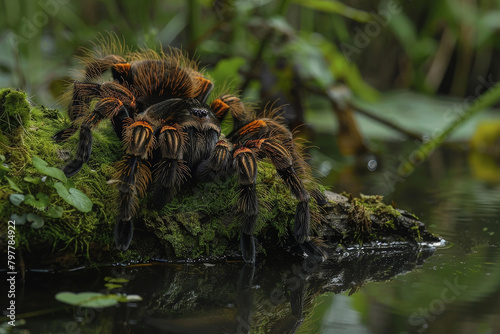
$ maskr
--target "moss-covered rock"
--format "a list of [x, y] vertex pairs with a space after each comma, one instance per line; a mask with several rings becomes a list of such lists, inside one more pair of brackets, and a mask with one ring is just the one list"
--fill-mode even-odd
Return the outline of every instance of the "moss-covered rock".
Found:
[[[132, 261], [145, 261], [152, 258], [173, 259], [190, 259], [239, 255], [239, 222], [234, 210], [239, 191], [234, 177], [218, 182], [198, 184], [181, 192], [159, 212], [148, 208], [148, 196], [141, 201], [140, 211], [135, 221], [135, 235], [129, 251], [122, 253], [115, 250], [113, 241], [117, 191], [109, 182], [114, 172], [113, 163], [122, 159], [122, 147], [109, 122], [103, 122], [93, 133], [94, 138], [91, 158], [78, 174], [68, 180], [59, 170], [74, 154], [77, 142], [77, 135], [61, 145], [51, 139], [55, 133], [69, 125], [67, 120], [56, 110], [30, 105], [25, 93], [4, 88], [0, 93], [0, 157], [2, 164], [0, 168], [0, 216], [3, 221], [16, 220], [16, 246], [28, 266], [60, 264], [65, 267], [80, 264]], [[344, 197], [329, 193], [330, 202], [323, 210], [312, 204], [313, 228], [318, 236], [331, 250], [340, 242], [345, 246], [378, 241], [401, 241], [412, 243], [432, 237], [415, 218], [383, 204], [380, 197]], [[272, 165], [262, 160], [259, 164], [258, 184], [257, 188], [260, 204], [260, 210], [255, 234], [260, 244], [260, 253], [280, 256], [299, 251], [291, 232], [297, 202], [280, 179]], [[1, 224], [0, 235], [6, 235], [7, 225]], [[2, 247], [8, 239], [2, 239]]]

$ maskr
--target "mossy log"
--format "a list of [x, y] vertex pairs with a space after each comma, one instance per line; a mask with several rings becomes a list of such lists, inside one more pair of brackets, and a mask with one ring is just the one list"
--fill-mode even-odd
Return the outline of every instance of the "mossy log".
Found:
[[[2, 250], [6, 251], [9, 242], [8, 221], [16, 221], [15, 238], [16, 246], [25, 267], [69, 267], [117, 262], [137, 262], [158, 259], [178, 260], [199, 259], [239, 258], [239, 222], [234, 210], [238, 189], [236, 180], [232, 177], [217, 182], [198, 184], [183, 190], [159, 212], [148, 208], [148, 196], [141, 201], [141, 208], [135, 221], [135, 236], [130, 248], [126, 253], [114, 249], [113, 234], [115, 219], [117, 191], [110, 181], [113, 177], [113, 164], [123, 155], [121, 145], [110, 125], [105, 122], [93, 132], [94, 139], [91, 159], [77, 175], [68, 180], [57, 171], [75, 154], [77, 140], [76, 136], [62, 144], [57, 144], [51, 139], [55, 133], [69, 125], [68, 121], [59, 111], [39, 106], [32, 106], [23, 92], [3, 88], [0, 92], [0, 214], [3, 223], [0, 228]], [[356, 198], [350, 195], [341, 195], [326, 191], [329, 202], [325, 207], [311, 206], [313, 236], [331, 255], [343, 247], [365, 247], [376, 248], [415, 247], [424, 243], [435, 243], [441, 240], [430, 234], [415, 216], [384, 204], [380, 196], [363, 196]], [[262, 160], [259, 164], [258, 188], [260, 211], [255, 235], [259, 243], [259, 256], [275, 257], [292, 256], [301, 253], [294, 240], [292, 230], [296, 201], [287, 189], [270, 163]]]

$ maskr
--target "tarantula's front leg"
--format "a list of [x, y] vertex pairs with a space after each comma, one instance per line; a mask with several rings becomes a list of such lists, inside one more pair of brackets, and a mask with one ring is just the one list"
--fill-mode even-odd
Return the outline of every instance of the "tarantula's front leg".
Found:
[[149, 164], [146, 160], [151, 153], [155, 142], [152, 125], [147, 119], [142, 119], [134, 122], [125, 129], [125, 140], [126, 156], [117, 165], [117, 175], [119, 195], [119, 212], [115, 229], [115, 243], [117, 248], [122, 251], [128, 250], [133, 234], [133, 224], [132, 219], [137, 209], [138, 198], [143, 196], [151, 179], [151, 173]]
[[211, 155], [208, 159], [201, 162], [197, 169], [197, 177], [200, 182], [205, 182], [216, 181], [222, 177], [228, 175], [231, 167], [230, 163], [232, 160], [231, 156], [232, 144], [225, 139], [221, 139], [216, 145]]
[[218, 119], [222, 120], [227, 114], [230, 110], [233, 120], [233, 128], [238, 129], [241, 125], [246, 123], [250, 121], [253, 116], [253, 112], [247, 109], [238, 97], [230, 95], [224, 95], [214, 100], [211, 104], [211, 108]]
[[299, 201], [296, 210], [294, 226], [294, 234], [295, 238], [303, 250], [305, 252], [316, 261], [320, 262], [324, 261], [325, 257], [323, 253], [311, 240], [309, 235], [310, 221], [309, 205], [310, 199], [308, 191], [306, 190], [302, 181], [294, 169], [292, 156], [284, 146], [272, 139], [260, 139], [247, 142], [245, 146], [251, 148], [260, 152], [264, 152], [274, 165], [278, 173], [294, 195]]
[[74, 134], [78, 129], [78, 127], [74, 120], [76, 120], [86, 113], [89, 108], [91, 100], [100, 96], [102, 92], [100, 84], [91, 83], [75, 82], [73, 86], [73, 94], [72, 98], [71, 103], [68, 108], [67, 114], [72, 122], [71, 126], [56, 133], [52, 138], [57, 142], [61, 142], [66, 140]]
[[160, 209], [170, 200], [173, 194], [187, 178], [189, 174], [189, 169], [183, 160], [183, 149], [186, 144], [185, 133], [180, 131], [180, 126], [174, 125], [175, 126], [166, 125], [161, 128], [158, 136], [161, 155], [161, 160], [155, 166], [155, 185], [152, 203], [155, 208]]
[[240, 186], [240, 192], [238, 200], [238, 210], [242, 215], [242, 225], [240, 237], [241, 247], [243, 258], [246, 263], [255, 263], [255, 245], [253, 235], [257, 219], [258, 209], [258, 203], [256, 191], [257, 165], [257, 161], [254, 153], [248, 148], [244, 147], [236, 150], [233, 155], [235, 167], [237, 173]]
[[[102, 119], [115, 117], [119, 113], [129, 114], [128, 108], [135, 109], [135, 100], [131, 93], [125, 88], [115, 83], [107, 83], [100, 86], [101, 93], [105, 96], [96, 104], [92, 113], [84, 117], [80, 127], [80, 135], [75, 159], [66, 165], [63, 169], [64, 173], [69, 177], [76, 174], [89, 159], [91, 154], [92, 144], [92, 136], [91, 131]], [[115, 129], [119, 125], [115, 123]]]

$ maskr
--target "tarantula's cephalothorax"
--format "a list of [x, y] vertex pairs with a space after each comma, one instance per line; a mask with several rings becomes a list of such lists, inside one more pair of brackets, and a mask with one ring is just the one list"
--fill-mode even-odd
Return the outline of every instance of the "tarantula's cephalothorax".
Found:
[[[209, 106], [206, 102], [214, 85], [196, 69], [196, 64], [185, 59], [179, 51], [173, 51], [169, 54], [158, 53], [149, 49], [124, 55], [95, 55], [86, 60], [85, 79], [74, 83], [68, 113], [73, 125], [53, 136], [56, 141], [65, 140], [79, 129], [79, 141], [75, 158], [62, 169], [68, 177], [76, 174], [89, 159], [91, 152], [92, 138], [91, 131], [102, 119], [111, 119], [117, 136], [123, 141], [125, 156], [116, 164], [119, 195], [119, 208], [115, 232], [115, 242], [118, 250], [127, 251], [132, 239], [133, 231], [132, 221], [138, 206], [138, 201], [149, 188], [153, 193], [152, 200], [155, 208], [162, 208], [179, 188], [189, 180], [207, 182], [222, 174], [237, 173], [241, 190], [237, 209], [242, 218], [241, 245], [244, 261], [255, 262], [255, 248], [252, 234], [256, 223], [258, 212], [258, 203], [256, 191], [257, 159], [269, 158], [286, 184], [299, 201], [296, 212], [294, 234], [297, 241], [305, 252], [317, 260], [323, 260], [323, 254], [309, 237], [309, 194], [300, 178], [309, 174], [308, 166], [296, 149], [290, 132], [277, 116], [259, 118], [235, 96], [224, 95], [214, 100]], [[221, 133], [220, 122], [229, 111], [233, 119], [233, 130], [225, 138]], [[97, 83], [103, 73], [111, 69], [112, 81]], [[315, 199], [321, 203], [325, 198], [315, 190]]]

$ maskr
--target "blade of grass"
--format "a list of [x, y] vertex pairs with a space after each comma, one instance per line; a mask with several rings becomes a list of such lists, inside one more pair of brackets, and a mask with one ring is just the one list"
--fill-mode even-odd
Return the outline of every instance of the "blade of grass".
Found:
[[421, 145], [412, 155], [418, 160], [413, 162], [407, 161], [401, 164], [398, 170], [404, 171], [405, 175], [411, 174], [418, 165], [419, 165], [429, 157], [435, 149], [442, 145], [450, 134], [476, 114], [500, 101], [500, 83], [497, 83], [485, 93], [478, 98], [467, 108], [452, 122], [429, 141]]

